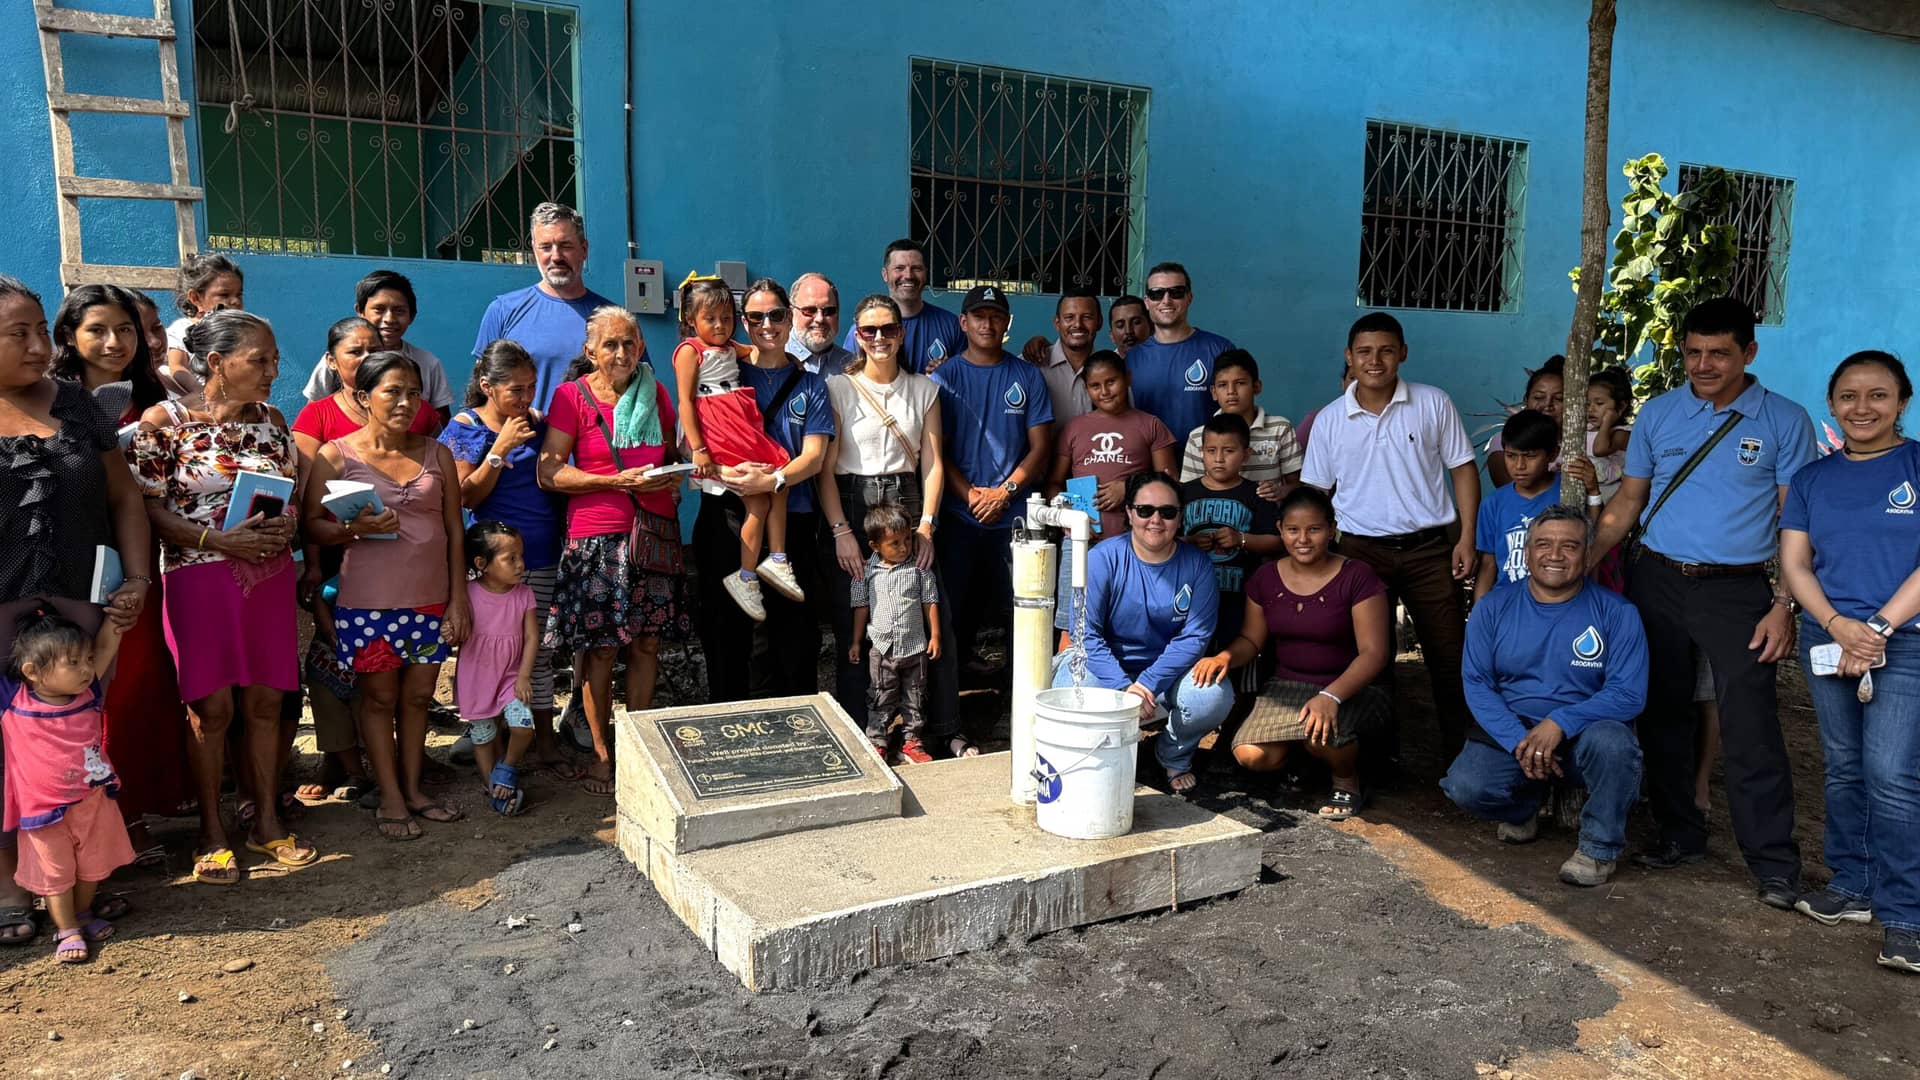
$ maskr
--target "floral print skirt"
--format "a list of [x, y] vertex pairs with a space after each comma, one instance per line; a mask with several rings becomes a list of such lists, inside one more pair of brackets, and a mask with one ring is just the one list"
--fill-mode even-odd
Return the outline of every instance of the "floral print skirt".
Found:
[[366, 609], [336, 606], [334, 615], [339, 663], [355, 673], [377, 673], [397, 671], [410, 664], [438, 664], [447, 660], [451, 650], [441, 637], [441, 626], [446, 604], [418, 608]]
[[544, 637], [544, 647], [575, 649], [625, 646], [637, 637], [662, 637], [682, 641], [691, 635], [691, 614], [685, 575], [650, 571], [632, 556], [629, 533], [615, 533], [569, 539], [562, 553]]

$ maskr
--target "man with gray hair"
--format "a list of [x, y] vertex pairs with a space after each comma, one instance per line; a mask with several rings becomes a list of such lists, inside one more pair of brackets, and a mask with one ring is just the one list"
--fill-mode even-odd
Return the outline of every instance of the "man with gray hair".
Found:
[[481, 320], [472, 353], [476, 360], [492, 341], [506, 337], [519, 343], [533, 359], [538, 373], [533, 407], [545, 411], [570, 362], [582, 352], [588, 315], [599, 306], [619, 305], [587, 288], [582, 275], [589, 248], [583, 218], [575, 209], [555, 202], [542, 202], [532, 212], [529, 225], [529, 247], [540, 273], [539, 282], [494, 298]]
[[852, 353], [837, 341], [839, 326], [839, 296], [835, 283], [818, 272], [807, 272], [797, 278], [789, 289], [792, 317], [792, 326], [786, 350], [802, 368], [811, 373], [833, 375], [842, 373], [853, 358]]
[[1593, 530], [1580, 509], [1557, 503], [1537, 513], [1526, 534], [1525, 558], [1529, 576], [1524, 586], [1496, 589], [1477, 602], [1467, 627], [1462, 675], [1473, 722], [1464, 746], [1440, 784], [1447, 797], [1476, 817], [1497, 822], [1500, 840], [1523, 844], [1537, 837], [1539, 808], [1553, 780], [1587, 787], [1577, 849], [1559, 868], [1562, 882], [1593, 887], [1611, 879], [1626, 838], [1626, 818], [1638, 795], [1643, 757], [1631, 724], [1645, 703], [1648, 664], [1646, 640], [1638, 613], [1623, 597], [1583, 578]]

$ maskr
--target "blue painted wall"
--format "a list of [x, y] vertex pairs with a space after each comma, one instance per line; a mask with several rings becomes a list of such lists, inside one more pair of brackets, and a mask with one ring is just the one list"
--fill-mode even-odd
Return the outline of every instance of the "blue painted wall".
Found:
[[[1503, 314], [1401, 312], [1413, 350], [1408, 376], [1440, 383], [1472, 414], [1519, 394], [1520, 368], [1562, 347], [1572, 304], [1564, 273], [1576, 260], [1587, 3], [1580, 1], [1295, 0], [1278, 19], [1272, 3], [1219, 2], [1204, 19], [1174, 19], [1154, 0], [1116, 0], [1091, 8], [1058, 0], [978, 0], [970, 5], [690, 4], [637, 0], [629, 53], [623, 56], [617, 0], [581, 0], [582, 204], [593, 248], [588, 284], [616, 297], [625, 242], [621, 75], [630, 55], [636, 82], [634, 203], [641, 254], [667, 260], [670, 278], [730, 258], [783, 280], [814, 268], [838, 278], [847, 302], [878, 285], [878, 251], [907, 230], [908, 56], [918, 55], [1150, 86], [1146, 257], [1185, 261], [1197, 283], [1196, 322], [1247, 345], [1263, 363], [1268, 407], [1296, 416], [1330, 398], [1344, 330], [1353, 318], [1364, 121], [1377, 118], [1528, 140], [1531, 152], [1519, 310]], [[1612, 161], [1647, 152], [1796, 179], [1787, 322], [1761, 331], [1761, 377], [1820, 413], [1825, 374], [1846, 351], [1876, 345], [1913, 355], [1920, 310], [1920, 259], [1906, 240], [1919, 229], [1920, 128], [1920, 47], [1744, 0], [1622, 0], [1615, 65]], [[58, 252], [42, 76], [28, 3], [0, 6], [0, 135], [13, 160], [14, 229], [0, 266], [56, 297]], [[248, 305], [275, 320], [285, 357], [280, 400], [291, 405], [327, 323], [349, 310], [352, 282], [385, 259], [246, 255]], [[424, 310], [411, 338], [439, 353], [462, 382], [475, 323], [490, 296], [533, 280], [529, 269], [421, 260], [394, 264], [415, 278]], [[76, 126], [82, 173], [161, 180], [165, 147], [158, 120], [86, 117]], [[89, 260], [171, 260], [169, 208], [91, 202], [85, 211]], [[74, 90], [157, 94], [150, 44], [69, 39], [67, 69]], [[1014, 339], [1050, 331], [1051, 298], [1015, 298]], [[140, 14], [145, 0], [90, 0], [98, 9]], [[644, 325], [657, 351], [674, 333], [665, 318]], [[192, 56], [182, 43], [182, 83], [192, 87]], [[191, 0], [177, 2], [179, 25], [191, 26]]]

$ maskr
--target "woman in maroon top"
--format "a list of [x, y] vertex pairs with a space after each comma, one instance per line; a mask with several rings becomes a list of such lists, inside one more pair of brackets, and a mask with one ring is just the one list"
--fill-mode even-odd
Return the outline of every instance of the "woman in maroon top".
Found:
[[1201, 661], [1193, 673], [1200, 686], [1219, 680], [1228, 670], [1250, 664], [1267, 648], [1275, 671], [1232, 743], [1235, 760], [1254, 772], [1281, 769], [1296, 742], [1331, 769], [1333, 790], [1318, 811], [1322, 817], [1340, 821], [1353, 815], [1363, 802], [1357, 771], [1359, 734], [1388, 716], [1386, 693], [1372, 684], [1389, 663], [1389, 613], [1384, 584], [1365, 563], [1329, 553], [1336, 522], [1330, 497], [1318, 489], [1302, 486], [1291, 491], [1278, 505], [1284, 557], [1260, 567], [1246, 583], [1246, 611], [1240, 634], [1225, 651]]

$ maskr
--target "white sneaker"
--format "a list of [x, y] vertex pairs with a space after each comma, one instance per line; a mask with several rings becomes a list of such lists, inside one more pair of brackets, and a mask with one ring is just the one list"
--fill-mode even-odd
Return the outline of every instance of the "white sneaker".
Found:
[[806, 597], [797, 580], [789, 561], [777, 561], [769, 558], [762, 561], [755, 570], [756, 574], [776, 591], [785, 597], [797, 603], [805, 601]]
[[1593, 887], [1609, 882], [1615, 870], [1616, 862], [1611, 860], [1605, 861], [1597, 860], [1583, 852], [1577, 850], [1560, 867], [1558, 877], [1564, 883], [1584, 887]]
[[1511, 844], [1522, 844], [1531, 842], [1537, 838], [1539, 826], [1539, 816], [1537, 813], [1522, 824], [1502, 822], [1498, 825], [1497, 834], [1499, 841]]
[[758, 581], [743, 580], [738, 573], [731, 573], [726, 576], [723, 585], [728, 594], [747, 615], [756, 622], [763, 622], [766, 617]]

